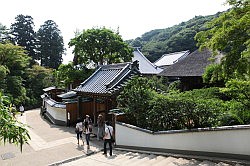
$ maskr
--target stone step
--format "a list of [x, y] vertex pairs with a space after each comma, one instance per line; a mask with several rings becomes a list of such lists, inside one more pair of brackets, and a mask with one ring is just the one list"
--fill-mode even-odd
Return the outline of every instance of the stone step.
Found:
[[137, 163], [139, 166], [141, 162], [142, 164], [144, 157], [145, 159], [148, 155], [149, 154], [138, 153], [140, 154], [136, 154], [136, 157], [135, 155], [132, 159], [128, 159], [125, 163], [124, 161], [123, 165], [132, 165], [136, 163]]
[[123, 160], [122, 165], [129, 165], [129, 164], [137, 161], [140, 159], [138, 157], [142, 154], [139, 153], [133, 153], [127, 156], [125, 156], [125, 160]]
[[165, 157], [160, 155], [161, 156], [153, 155], [156, 157], [154, 157], [147, 162], [148, 165], [151, 165], [156, 164], [165, 159]]
[[213, 162], [205, 160], [206, 161], [201, 162], [198, 166], [213, 166], [217, 165]]
[[150, 163], [148, 162], [157, 156], [152, 154], [147, 154], [147, 155], [138, 161], [131, 164], [131, 166], [135, 166], [142, 165], [146, 166], [150, 164], [147, 163]]
[[[105, 166], [138, 166], [136, 165], [141, 166], [139, 165], [146, 166], [197, 166], [230, 166], [232, 165], [222, 162], [214, 162], [206, 160], [202, 161], [201, 161], [194, 159], [176, 158], [178, 157], [166, 156], [159, 155], [144, 153], [133, 152], [114, 150], [112, 156], [101, 154], [104, 152], [99, 152], [83, 158], [78, 160], [63, 164], [65, 166], [79, 166], [84, 165]], [[235, 166], [241, 166], [240, 164], [236, 164]]]
[[201, 161], [194, 159], [193, 159], [189, 160], [189, 161], [186, 165], [192, 166], [196, 166], [200, 164], [201, 162]]
[[226, 163], [220, 162], [215, 165], [217, 166], [231, 166], [231, 165]]
[[190, 160], [182, 158], [179, 158], [175, 160], [168, 164], [166, 165], [168, 166], [185, 165], [192, 166], [196, 166], [202, 162], [199, 161], [194, 159], [190, 159]]
[[126, 161], [134, 155], [132, 152], [126, 152], [126, 153], [118, 155], [118, 157], [117, 155], [113, 161], [115, 163], [124, 163], [122, 162]]
[[160, 166], [164, 166], [176, 160], [177, 160], [177, 158], [169, 156], [170, 157], [164, 157], [163, 160], [162, 160], [159, 162], [154, 163], [151, 165], [156, 166], [154, 165]]

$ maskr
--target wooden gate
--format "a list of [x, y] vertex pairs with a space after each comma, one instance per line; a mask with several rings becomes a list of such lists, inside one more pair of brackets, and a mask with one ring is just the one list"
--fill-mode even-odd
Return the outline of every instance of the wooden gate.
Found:
[[66, 112], [67, 122], [67, 126], [75, 126], [75, 125], [77, 121], [77, 103], [67, 103], [66, 106]]

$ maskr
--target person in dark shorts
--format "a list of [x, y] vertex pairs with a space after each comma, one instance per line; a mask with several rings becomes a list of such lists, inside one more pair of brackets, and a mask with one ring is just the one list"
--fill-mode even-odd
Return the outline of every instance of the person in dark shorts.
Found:
[[76, 131], [78, 144], [79, 146], [79, 139], [81, 139], [84, 146], [84, 142], [82, 137], [83, 129], [83, 123], [81, 119], [79, 119], [81, 118], [77, 119], [76, 130], [75, 128]]
[[90, 125], [88, 121], [85, 121], [84, 124], [84, 128], [86, 136], [87, 149], [90, 149], [90, 145], [89, 144], [91, 131], [90, 130]]

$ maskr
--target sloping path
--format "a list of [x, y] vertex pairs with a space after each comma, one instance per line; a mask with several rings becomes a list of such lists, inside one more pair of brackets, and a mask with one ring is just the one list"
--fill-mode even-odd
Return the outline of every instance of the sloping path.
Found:
[[20, 148], [12, 144], [5, 144], [7, 145], [0, 144], [0, 165], [5, 166], [9, 165], [22, 166], [32, 165], [41, 166], [47, 165], [63, 160], [76, 157], [83, 156], [87, 154], [95, 152], [100, 151], [102, 147], [102, 143], [95, 140], [90, 141], [90, 150], [87, 151], [86, 145], [84, 146], [78, 146], [76, 138], [73, 127], [68, 127], [52, 125], [40, 116], [40, 109], [33, 109], [35, 110], [26, 111], [23, 116], [17, 115], [17, 119], [31, 127], [27, 128], [32, 139], [29, 141], [29, 145], [24, 145], [22, 154], [20, 151]]

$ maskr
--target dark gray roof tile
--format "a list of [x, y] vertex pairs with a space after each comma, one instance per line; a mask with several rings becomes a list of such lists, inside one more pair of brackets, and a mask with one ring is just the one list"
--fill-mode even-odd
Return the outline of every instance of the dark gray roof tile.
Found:
[[195, 76], [202, 76], [207, 65], [208, 66], [212, 62], [208, 59], [212, 56], [212, 52], [207, 49], [206, 49], [202, 51], [197, 50], [192, 53], [188, 55], [184, 59], [180, 60], [176, 63], [164, 69], [159, 75], [164, 76], [174, 76], [178, 77]]
[[73, 91], [85, 93], [104, 94], [109, 94], [115, 90], [115, 91], [119, 90], [122, 86], [119, 85], [124, 82], [134, 71], [139, 72], [135, 64], [129, 63], [118, 63], [120, 64], [105, 65], [101, 66], [85, 81], [78, 87]]

